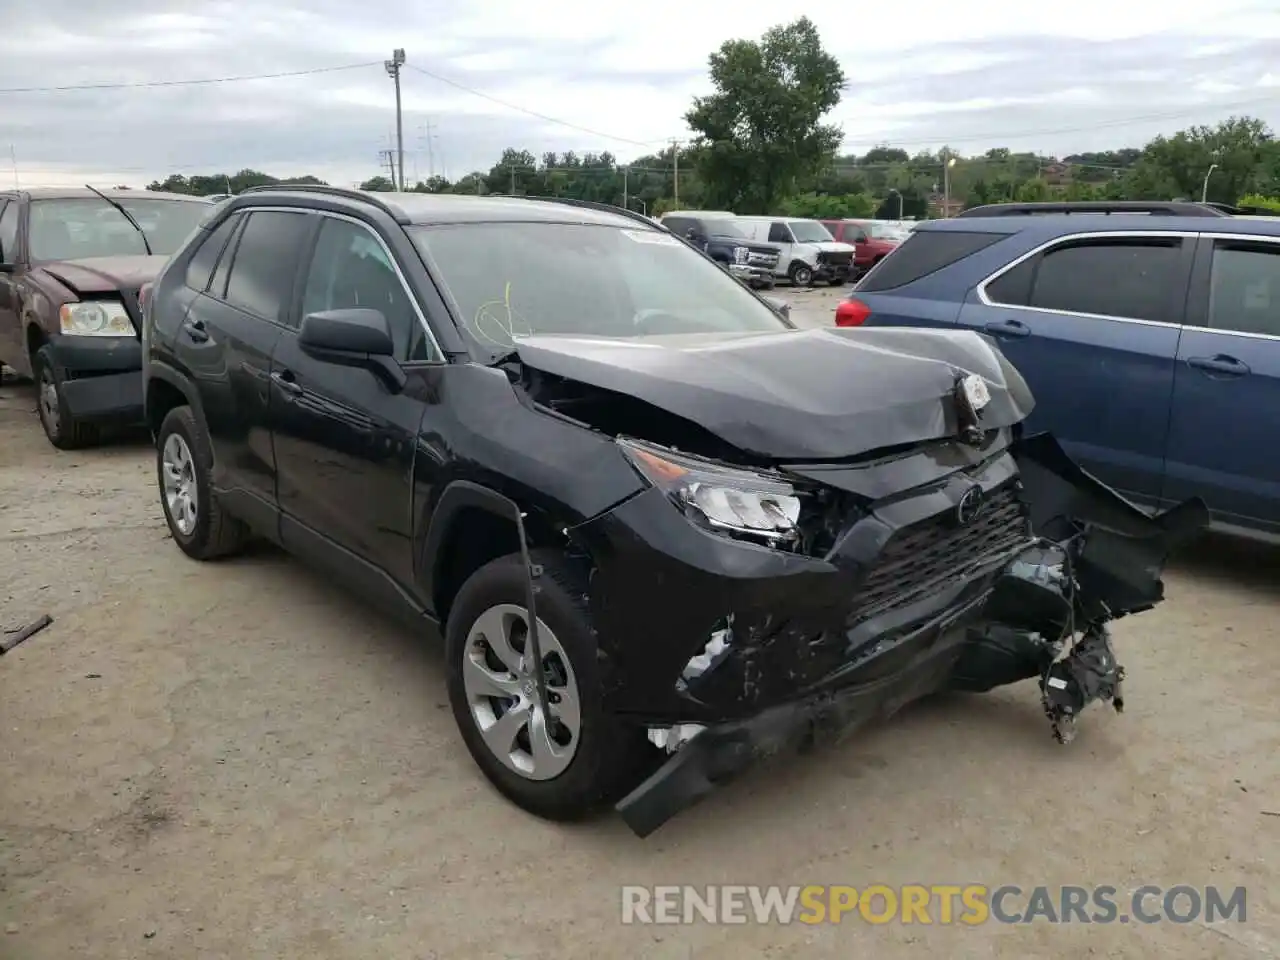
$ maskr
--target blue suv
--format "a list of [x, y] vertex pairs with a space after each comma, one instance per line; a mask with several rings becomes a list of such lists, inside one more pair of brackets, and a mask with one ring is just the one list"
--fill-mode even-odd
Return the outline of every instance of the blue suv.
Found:
[[863, 278], [837, 310], [836, 325], [962, 327], [992, 336], [1028, 382], [1038, 402], [1027, 428], [1051, 431], [1088, 470], [1144, 507], [1158, 508], [1198, 495], [1208, 503], [1217, 529], [1270, 540], [1280, 537], [1280, 218], [1240, 216], [1208, 205], [1185, 202], [999, 205], [976, 208], [954, 219], [922, 223], [900, 247]]

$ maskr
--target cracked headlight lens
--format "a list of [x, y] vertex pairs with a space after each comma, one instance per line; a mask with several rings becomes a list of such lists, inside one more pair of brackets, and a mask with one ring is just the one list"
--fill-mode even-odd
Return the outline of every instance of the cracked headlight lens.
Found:
[[779, 476], [722, 465], [621, 437], [618, 446], [644, 478], [663, 491], [692, 519], [712, 529], [747, 536], [770, 543], [790, 542], [798, 536], [801, 502], [793, 485]]

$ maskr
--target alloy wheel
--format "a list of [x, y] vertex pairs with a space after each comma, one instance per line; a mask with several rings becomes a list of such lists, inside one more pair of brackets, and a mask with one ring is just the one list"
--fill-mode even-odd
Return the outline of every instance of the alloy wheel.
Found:
[[471, 716], [486, 746], [507, 768], [530, 780], [549, 780], [563, 773], [576, 755], [581, 729], [581, 700], [576, 679], [568, 657], [552, 630], [539, 617], [538, 636], [547, 691], [549, 716], [544, 715], [538, 703], [533, 660], [528, 642], [528, 613], [522, 606], [502, 604], [489, 608], [476, 619], [469, 630], [463, 653], [462, 677]]
[[172, 433], [165, 439], [162, 456], [163, 493], [167, 510], [175, 526], [184, 537], [191, 536], [197, 524], [199, 501], [194, 460], [186, 440], [179, 433]]

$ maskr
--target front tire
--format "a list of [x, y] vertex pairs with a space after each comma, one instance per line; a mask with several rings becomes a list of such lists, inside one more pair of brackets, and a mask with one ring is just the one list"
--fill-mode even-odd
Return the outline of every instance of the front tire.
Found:
[[538, 628], [552, 722], [547, 723], [538, 707], [527, 640], [526, 573], [520, 554], [506, 555], [480, 568], [464, 583], [450, 611], [445, 634], [449, 697], [455, 720], [470, 754], [487, 779], [514, 804], [539, 817], [559, 821], [578, 820], [613, 802], [638, 783], [652, 751], [641, 728], [628, 725], [605, 711], [596, 642], [586, 602], [587, 586], [585, 573], [560, 551], [535, 550], [532, 561], [543, 566], [538, 597]]
[[789, 277], [793, 286], [799, 287], [803, 286], [807, 287], [812, 285], [813, 281], [813, 271], [807, 264], [797, 261], [792, 264], [789, 271]]
[[248, 529], [242, 522], [228, 513], [218, 501], [211, 484], [212, 448], [206, 431], [189, 406], [178, 406], [166, 415], [157, 433], [157, 473], [163, 511], [173, 539], [188, 557], [204, 561], [232, 555], [240, 551], [248, 539]]
[[58, 449], [71, 450], [90, 446], [98, 442], [99, 432], [96, 425], [83, 423], [73, 417], [65, 401], [63, 390], [65, 376], [54, 356], [50, 346], [44, 345], [33, 356], [33, 374], [37, 389], [38, 413], [42, 427], [50, 443]]

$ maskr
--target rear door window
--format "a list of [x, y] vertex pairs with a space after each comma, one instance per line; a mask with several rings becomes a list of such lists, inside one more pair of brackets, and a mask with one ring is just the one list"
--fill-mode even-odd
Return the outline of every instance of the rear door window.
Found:
[[1210, 282], [1209, 327], [1222, 331], [1280, 336], [1280, 245], [1229, 240], [1220, 240], [1215, 243]]
[[250, 213], [235, 250], [226, 289], [225, 301], [247, 312], [273, 322], [282, 322], [291, 299], [298, 260], [310, 223], [308, 215], [302, 212], [259, 211]]
[[901, 287], [942, 269], [994, 244], [1009, 235], [1003, 233], [917, 230], [889, 256], [885, 257], [858, 285], [859, 291], [876, 292]]
[[240, 214], [235, 214], [224, 220], [206, 235], [188, 262], [185, 280], [187, 286], [199, 292], [206, 292], [218, 260], [240, 220]]
[[1169, 322], [1170, 290], [1178, 275], [1182, 238], [1141, 237], [1096, 239], [1074, 242], [1049, 250], [1042, 256], [1036, 269], [1028, 303], [1029, 307], [1068, 312], [1152, 321]]

